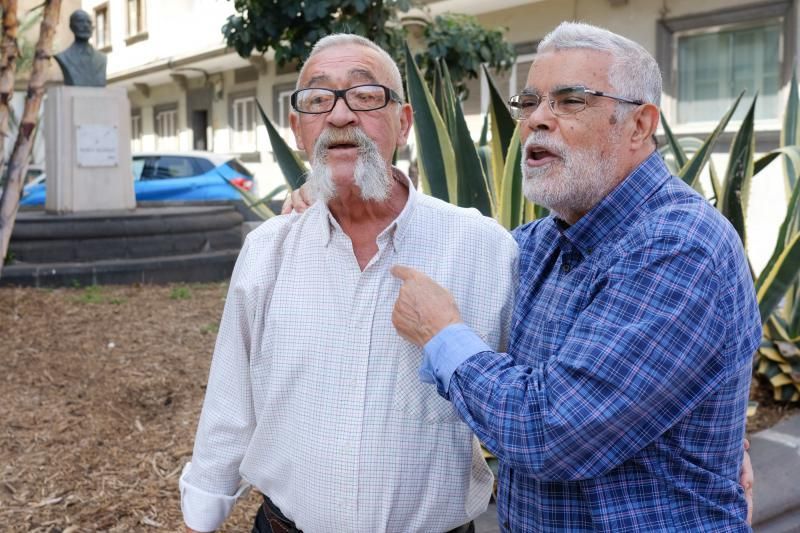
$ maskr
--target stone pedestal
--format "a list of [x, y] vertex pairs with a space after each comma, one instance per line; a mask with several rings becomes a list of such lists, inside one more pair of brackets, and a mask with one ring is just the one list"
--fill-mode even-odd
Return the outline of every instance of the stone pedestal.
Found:
[[130, 106], [125, 88], [108, 88], [59, 86], [48, 89], [45, 105], [46, 179], [46, 211], [50, 213], [69, 213], [87, 211], [107, 211], [136, 209], [131, 163], [130, 132]]

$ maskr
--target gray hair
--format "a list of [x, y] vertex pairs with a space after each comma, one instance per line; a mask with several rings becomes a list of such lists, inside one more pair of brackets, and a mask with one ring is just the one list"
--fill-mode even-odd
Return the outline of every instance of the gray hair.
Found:
[[584, 23], [570, 22], [563, 22], [539, 42], [537, 53], [554, 50], [579, 49], [587, 49], [609, 53], [614, 59], [608, 75], [609, 84], [622, 96], [633, 99], [637, 99], [660, 106], [662, 87], [662, 78], [657, 62], [647, 50], [636, 42], [602, 28]]
[[317, 41], [314, 45], [308, 57], [300, 70], [296, 87], [298, 89], [307, 65], [311, 58], [322, 51], [336, 46], [353, 45], [366, 47], [376, 51], [383, 61], [388, 71], [390, 77], [391, 89], [398, 93], [403, 100], [405, 99], [401, 75], [398, 67], [395, 61], [386, 51], [370, 40], [359, 35], [344, 33], [335, 33], [326, 36]]

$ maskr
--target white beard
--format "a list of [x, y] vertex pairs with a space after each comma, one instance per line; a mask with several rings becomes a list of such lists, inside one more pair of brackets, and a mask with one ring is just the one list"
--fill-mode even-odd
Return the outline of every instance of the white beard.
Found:
[[392, 176], [387, 171], [387, 164], [381, 156], [375, 143], [365, 134], [357, 128], [350, 128], [339, 130], [329, 128], [323, 131], [315, 144], [313, 162], [307, 178], [312, 196], [316, 201], [322, 201], [326, 203], [336, 196], [337, 192], [332, 177], [332, 172], [327, 162], [328, 146], [339, 143], [351, 143], [358, 146], [358, 156], [354, 170], [354, 183], [359, 189], [361, 198], [368, 201], [385, 202], [390, 196], [392, 185]]
[[[600, 149], [584, 148], [569, 148], [561, 142], [550, 138], [550, 134], [534, 130], [529, 135], [523, 148], [523, 155], [521, 163], [523, 180], [523, 192], [526, 198], [536, 204], [546, 207], [563, 218], [569, 218], [587, 212], [604, 198], [613, 187], [615, 166], [613, 159], [602, 155]], [[528, 145], [540, 145], [560, 158], [542, 167], [529, 167], [526, 163], [526, 154]], [[612, 131], [612, 143], [616, 132]]]

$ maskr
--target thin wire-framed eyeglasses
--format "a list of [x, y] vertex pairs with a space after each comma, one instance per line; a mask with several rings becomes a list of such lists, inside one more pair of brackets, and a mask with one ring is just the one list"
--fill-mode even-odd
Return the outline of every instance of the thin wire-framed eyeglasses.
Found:
[[380, 84], [363, 84], [344, 89], [314, 88], [306, 88], [295, 91], [291, 96], [291, 104], [294, 110], [299, 113], [312, 114], [320, 114], [327, 113], [333, 110], [339, 98], [343, 99], [348, 108], [352, 111], [371, 111], [380, 109], [387, 106], [391, 101], [402, 103], [402, 98], [393, 90]]
[[[550, 108], [554, 115], [561, 116], [572, 115], [580, 112], [587, 108], [590, 97], [601, 97], [613, 99], [621, 103], [636, 105], [644, 105], [642, 101], [609, 94], [582, 86], [575, 86], [561, 88], [550, 93], [546, 98]], [[544, 97], [533, 93], [521, 93], [510, 98], [508, 102], [509, 108], [512, 118], [520, 121], [528, 119], [538, 108]]]

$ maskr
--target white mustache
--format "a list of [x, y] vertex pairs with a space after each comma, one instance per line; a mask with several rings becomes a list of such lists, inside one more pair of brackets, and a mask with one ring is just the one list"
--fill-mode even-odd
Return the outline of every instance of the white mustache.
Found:
[[565, 145], [557, 141], [555, 141], [545, 133], [539, 131], [535, 131], [530, 133], [526, 140], [523, 148], [525, 152], [532, 146], [538, 146], [562, 158], [565, 157], [567, 150]]
[[342, 129], [328, 128], [322, 132], [317, 140], [314, 151], [319, 154], [327, 150], [330, 146], [338, 144], [355, 144], [360, 150], [364, 150], [374, 143], [364, 132], [357, 128], [351, 127]]

